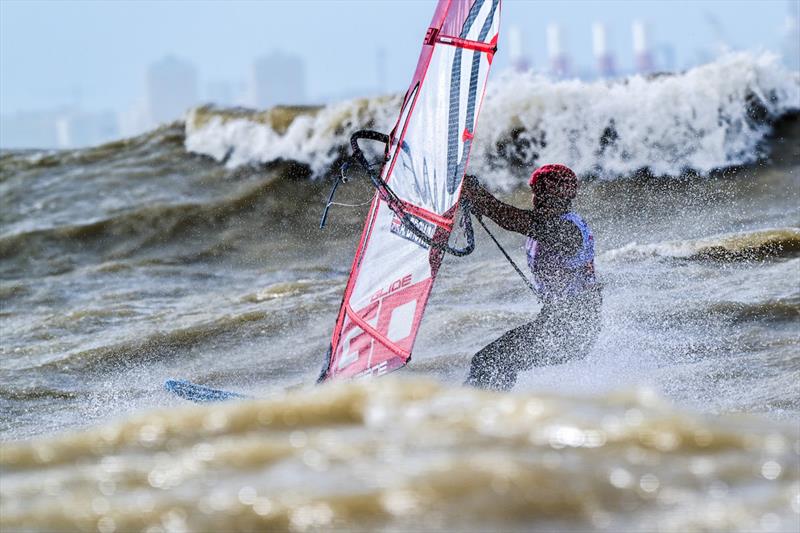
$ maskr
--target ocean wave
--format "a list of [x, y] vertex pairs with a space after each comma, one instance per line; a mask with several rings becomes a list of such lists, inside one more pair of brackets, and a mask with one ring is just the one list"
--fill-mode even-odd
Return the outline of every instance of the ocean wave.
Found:
[[705, 312], [705, 316], [719, 316], [726, 317], [736, 322], [746, 322], [756, 320], [764, 320], [770, 322], [797, 322], [800, 318], [800, 297], [780, 299], [751, 303], [744, 302], [724, 301], [711, 304]]
[[325, 174], [335, 162], [345, 154], [349, 143], [349, 135], [357, 129], [370, 128], [387, 131], [392, 128], [401, 100], [399, 96], [370, 99], [360, 99], [338, 103], [323, 107], [281, 107], [261, 112], [243, 109], [228, 109], [206, 106], [191, 110], [186, 117], [186, 149], [190, 152], [207, 155], [232, 167], [255, 163], [262, 164], [282, 160], [289, 160], [305, 164], [318, 176]]
[[0, 150], [0, 183], [21, 172], [70, 165], [88, 165], [109, 160], [122, 154], [135, 154], [152, 164], [167, 163], [173, 154], [163, 148], [182, 147], [185, 141], [183, 125], [180, 121], [162, 125], [155, 129], [134, 137], [123, 138], [92, 147], [72, 149], [44, 149]]
[[[221, 237], [215, 240], [213, 229], [221, 231], [249, 212], [262, 209], [265, 199], [273, 195], [304, 194], [280, 180], [281, 176], [292, 170], [290, 165], [288, 171], [279, 169], [258, 181], [246, 183], [237, 187], [228, 195], [208, 201], [199, 200], [177, 203], [138, 204], [125, 211], [117, 212], [89, 222], [67, 223], [13, 232], [0, 236], [0, 259], [18, 258], [18, 261], [5, 261], [0, 271], [7, 276], [23, 275], [31, 269], [50, 274], [66, 272], [79, 265], [82, 256], [91, 250], [100, 253], [104, 261], [124, 259], [151, 248], [162, 249], [166, 243], [187, 240], [187, 236], [196, 236], [201, 233], [199, 228], [210, 229], [210, 239], [205, 248], [184, 247], [177, 250], [179, 262], [191, 262], [214, 254], [214, 250], [235, 245]], [[270, 216], [271, 211], [294, 213], [303, 207], [287, 201], [284, 206], [268, 210], [265, 216]]]
[[[715, 170], [750, 163], [764, 156], [763, 142], [775, 121], [800, 109], [800, 77], [781, 66], [777, 58], [768, 54], [736, 53], [680, 74], [649, 77], [636, 76], [614, 81], [552, 81], [539, 75], [504, 72], [490, 80], [473, 152], [471, 169], [496, 187], [512, 187], [521, 183], [523, 170], [549, 162], [570, 164], [579, 174], [612, 177], [634, 174], [646, 170], [652, 174], [674, 176], [690, 172], [707, 174]], [[189, 112], [186, 121], [186, 150], [207, 155], [230, 166], [266, 163], [277, 160], [291, 160], [307, 165], [315, 176], [324, 175], [348, 150], [348, 135], [363, 126], [387, 131], [394, 125], [400, 100], [397, 96], [374, 99], [361, 99], [315, 108], [278, 108], [264, 112], [220, 109], [206, 106]]]
[[260, 310], [251, 310], [222, 316], [209, 320], [168, 330], [140, 331], [137, 337], [131, 338], [112, 344], [61, 353], [55, 358], [51, 358], [35, 367], [38, 371], [71, 372], [118, 370], [143, 363], [175, 358], [180, 354], [191, 354], [191, 348], [218, 341], [222, 337], [237, 335], [239, 339], [246, 335], [248, 328], [256, 328], [261, 332], [282, 327], [283, 323], [279, 318]]
[[647, 244], [630, 243], [622, 247], [601, 253], [599, 257], [604, 260], [635, 260], [643, 258], [654, 257], [695, 260], [736, 261], [753, 261], [779, 257], [792, 257], [800, 253], [800, 228], [791, 227], [759, 230], [737, 233], [726, 234], [693, 240], [686, 240]]
[[147, 530], [169, 522], [175, 529], [251, 531], [264, 529], [293, 531], [367, 529], [382, 530], [570, 530], [751, 531], [767, 512], [786, 525], [793, 523], [798, 472], [794, 468], [797, 431], [793, 426], [747, 416], [707, 417], [675, 409], [647, 389], [621, 391], [594, 398], [576, 398], [563, 395], [500, 394], [459, 387], [448, 388], [423, 380], [386, 379], [307, 388], [268, 399], [155, 411], [75, 433], [25, 442], [9, 442], [0, 447], [0, 468], [3, 472], [0, 524], [4, 529], [88, 529]]

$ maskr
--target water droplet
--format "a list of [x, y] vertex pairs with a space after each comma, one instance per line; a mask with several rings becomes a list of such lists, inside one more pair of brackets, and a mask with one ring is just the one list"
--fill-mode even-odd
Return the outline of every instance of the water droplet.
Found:
[[303, 462], [308, 466], [313, 469], [320, 471], [325, 469], [328, 467], [328, 463], [326, 459], [322, 454], [317, 451], [312, 449], [307, 449], [303, 454]]
[[800, 514], [800, 484], [794, 484], [794, 493], [791, 499], [791, 505], [792, 509], [796, 514]]
[[138, 434], [138, 440], [142, 445], [147, 446], [158, 443], [157, 442], [163, 438], [163, 428], [160, 426], [150, 424], [146, 424], [141, 427]]
[[769, 480], [773, 480], [777, 478], [781, 473], [782, 469], [781, 465], [774, 461], [768, 461], [763, 464], [761, 469], [761, 473], [763, 477]]
[[606, 444], [607, 438], [605, 432], [598, 430], [588, 430], [584, 432], [585, 438], [584, 446], [588, 448], [593, 448], [600, 447]]
[[639, 484], [641, 489], [646, 492], [649, 493], [655, 492], [659, 487], [660, 483], [658, 477], [651, 473], [649, 473], [642, 476]]
[[396, 515], [404, 514], [413, 511], [417, 506], [417, 501], [414, 495], [410, 491], [402, 490], [395, 490], [385, 494], [383, 498], [383, 505], [387, 510], [389, 512]]
[[785, 452], [786, 448], [786, 441], [782, 435], [775, 433], [769, 435], [765, 438], [764, 445], [767, 453], [775, 455], [781, 454]]
[[209, 461], [214, 459], [216, 453], [214, 448], [211, 444], [207, 443], [199, 443], [193, 447], [192, 452], [195, 458], [202, 461]]
[[689, 468], [692, 473], [697, 476], [707, 476], [714, 471], [714, 465], [713, 460], [703, 457], [692, 459], [689, 465]]
[[295, 510], [291, 515], [291, 523], [296, 529], [303, 530], [315, 529], [330, 523], [334, 515], [333, 510], [327, 504], [321, 503], [310, 505], [303, 506]]
[[273, 507], [272, 503], [268, 498], [264, 497], [260, 497], [255, 500], [253, 504], [253, 509], [255, 513], [261, 516], [265, 516], [271, 513]]
[[625, 413], [625, 421], [628, 425], [635, 426], [641, 425], [644, 417], [641, 411], [637, 409], [633, 408], [634, 409], [628, 409]]
[[270, 425], [273, 421], [273, 413], [265, 409], [259, 412], [257, 416], [258, 420], [261, 425]]
[[165, 477], [163, 473], [157, 469], [153, 469], [148, 475], [148, 482], [152, 487], [157, 488], [161, 488], [165, 481]]
[[680, 438], [675, 433], [669, 432], [659, 432], [654, 435], [654, 444], [657, 449], [663, 452], [671, 451], [677, 448], [680, 443]]
[[245, 505], [253, 505], [256, 501], [257, 497], [257, 493], [254, 487], [248, 486], [244, 486], [239, 490], [238, 494], [238, 498], [241, 503]]
[[622, 489], [630, 487], [632, 483], [633, 479], [632, 475], [626, 470], [622, 468], [615, 468], [611, 473], [609, 477], [610, 483], [615, 487]]

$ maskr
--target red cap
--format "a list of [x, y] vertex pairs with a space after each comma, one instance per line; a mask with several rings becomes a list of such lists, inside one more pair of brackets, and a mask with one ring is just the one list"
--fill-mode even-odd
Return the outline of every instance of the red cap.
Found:
[[537, 168], [531, 175], [529, 182], [530, 187], [533, 188], [538, 184], [537, 189], [542, 192], [570, 200], [575, 198], [578, 184], [576, 175], [569, 167], [559, 164], [550, 164]]

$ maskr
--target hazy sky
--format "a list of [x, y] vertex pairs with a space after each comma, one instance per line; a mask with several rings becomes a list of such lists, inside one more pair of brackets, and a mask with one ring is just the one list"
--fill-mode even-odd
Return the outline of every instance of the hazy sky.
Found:
[[[405, 90], [420, 49], [420, 43], [435, 6], [435, 0], [407, 0], [183, 1], [70, 1], [0, 0], [0, 112], [7, 113], [77, 104], [86, 110], [126, 110], [141, 96], [146, 66], [170, 53], [190, 61], [198, 68], [201, 95], [207, 83], [219, 81], [244, 82], [254, 58], [276, 49], [296, 53], [306, 60], [309, 96], [313, 99], [361, 88], [372, 90], [376, 85], [377, 49], [385, 49], [387, 90]], [[507, 66], [508, 52], [503, 50], [503, 30], [514, 24], [522, 30], [524, 48], [537, 69], [546, 65], [545, 28], [549, 22], [558, 22], [565, 33], [564, 44], [577, 66], [591, 65], [591, 24], [602, 20], [609, 28], [610, 45], [622, 70], [632, 68], [630, 25], [635, 18], [649, 23], [651, 42], [657, 47], [666, 43], [673, 47], [677, 67], [695, 64], [703, 53], [709, 53], [720, 38], [733, 48], [781, 50], [782, 31], [790, 9], [800, 10], [798, 0], [680, 1], [618, 1], [564, 0], [559, 2], [503, 0], [500, 49], [496, 66]]]

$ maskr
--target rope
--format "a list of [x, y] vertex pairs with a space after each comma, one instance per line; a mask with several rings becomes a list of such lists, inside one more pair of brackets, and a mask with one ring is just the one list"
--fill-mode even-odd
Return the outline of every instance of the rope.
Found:
[[481, 216], [476, 215], [476, 218], [486, 232], [514, 269], [534, 295], [538, 298], [539, 296], [534, 286], [502, 246], [483, 221]]

